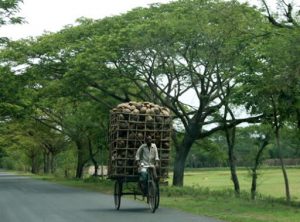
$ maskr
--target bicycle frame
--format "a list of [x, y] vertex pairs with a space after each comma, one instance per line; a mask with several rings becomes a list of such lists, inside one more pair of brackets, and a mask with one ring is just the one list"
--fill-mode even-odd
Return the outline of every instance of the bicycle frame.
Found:
[[139, 184], [138, 178], [134, 179], [130, 181], [120, 178], [118, 178], [120, 179], [115, 181], [114, 197], [115, 207], [118, 211], [119, 210], [121, 202], [121, 197], [124, 195], [134, 195], [134, 196], [136, 200], [136, 195], [143, 195], [143, 201], [145, 196], [147, 199], [147, 202], [152, 213], [154, 213], [158, 207], [159, 205], [160, 197], [159, 188], [159, 184], [156, 179], [154, 175], [154, 170], [157, 169], [153, 166], [144, 166], [148, 174], [147, 183], [147, 191], [146, 195], [142, 192], [140, 193], [133, 190], [133, 192], [123, 192], [123, 184], [129, 182], [138, 182]]
[[155, 166], [148, 166], [147, 168], [148, 176], [147, 187], [148, 185], [147, 201], [152, 212], [153, 214], [159, 205], [159, 197], [160, 199], [159, 192], [159, 186], [154, 175], [154, 170], [156, 170]]

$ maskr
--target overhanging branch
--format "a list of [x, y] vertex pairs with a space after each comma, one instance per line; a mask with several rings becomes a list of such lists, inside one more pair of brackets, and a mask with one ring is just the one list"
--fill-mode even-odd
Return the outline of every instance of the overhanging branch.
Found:
[[225, 123], [226, 124], [222, 123], [218, 126], [207, 131], [203, 132], [202, 131], [198, 137], [198, 139], [204, 138], [211, 135], [216, 132], [225, 129], [225, 127], [230, 128], [234, 127], [241, 123], [259, 123], [263, 115], [259, 115], [259, 116], [252, 117], [239, 119], [230, 120]]

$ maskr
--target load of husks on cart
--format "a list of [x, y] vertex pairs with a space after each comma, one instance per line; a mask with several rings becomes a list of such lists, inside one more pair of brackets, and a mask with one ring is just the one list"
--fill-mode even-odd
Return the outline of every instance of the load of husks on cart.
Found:
[[[149, 102], [131, 102], [120, 104], [110, 112], [109, 139], [109, 152], [108, 175], [109, 178], [115, 181], [114, 198], [116, 210], [120, 208], [121, 198], [124, 195], [142, 195], [144, 200], [146, 198], [152, 212], [155, 212], [159, 205], [159, 183], [165, 183], [168, 176], [168, 174], [171, 134], [172, 124], [172, 120], [169, 109]], [[142, 192], [139, 182], [139, 168], [135, 160], [135, 156], [138, 149], [144, 142], [147, 137], [152, 137], [152, 142], [156, 145], [159, 157], [159, 166], [155, 168], [158, 177], [154, 179], [151, 173], [148, 178], [148, 185], [147, 194]], [[124, 185], [129, 183], [137, 184], [131, 190], [130, 192], [124, 192]]]

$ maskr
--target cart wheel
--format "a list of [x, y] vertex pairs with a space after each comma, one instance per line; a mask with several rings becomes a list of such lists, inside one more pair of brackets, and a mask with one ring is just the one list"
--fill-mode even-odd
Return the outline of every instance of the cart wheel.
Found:
[[114, 193], [114, 199], [115, 207], [118, 211], [119, 210], [121, 202], [122, 188], [122, 182], [117, 181], [115, 182]]
[[148, 194], [149, 206], [152, 213], [154, 213], [158, 206], [159, 201], [158, 200], [159, 195], [158, 194], [156, 184], [153, 182], [149, 184], [148, 190]]

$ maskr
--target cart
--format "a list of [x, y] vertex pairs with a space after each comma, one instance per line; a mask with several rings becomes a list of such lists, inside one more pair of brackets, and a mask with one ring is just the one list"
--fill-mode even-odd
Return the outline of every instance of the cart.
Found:
[[[154, 213], [159, 206], [160, 199], [159, 184], [165, 184], [168, 177], [169, 155], [170, 151], [171, 129], [172, 125], [171, 116], [166, 112], [161, 112], [167, 109], [147, 102], [142, 103], [130, 102], [131, 103], [121, 104], [110, 112], [109, 139], [109, 151], [108, 174], [109, 179], [115, 181], [114, 190], [114, 197], [115, 209], [120, 210], [122, 196], [127, 195], [133, 195], [136, 200], [141, 195], [142, 200], [146, 200], [149, 205], [150, 210]], [[147, 136], [151, 136], [158, 150], [160, 160], [158, 168], [147, 167], [148, 177], [146, 192], [142, 190], [139, 181], [138, 167], [135, 161], [135, 155], [137, 150], [144, 141]], [[157, 174], [157, 178], [154, 178], [153, 174], [153, 170], [156, 170]], [[146, 110], [146, 112], [138, 112], [138, 110]], [[151, 110], [151, 112], [147, 112], [147, 110]]]
[[[132, 180], [128, 180], [128, 178], [123, 178], [115, 179], [114, 192], [114, 199], [115, 209], [119, 210], [120, 208], [121, 203], [121, 199], [123, 195], [134, 195], [134, 198], [137, 199], [137, 196], [140, 195], [142, 196], [143, 200], [146, 198], [146, 200], [149, 205], [150, 210], [153, 214], [159, 206], [160, 198], [159, 186], [159, 182], [158, 181], [154, 179], [153, 172], [150, 166], [147, 168], [148, 174], [147, 187], [147, 191], [148, 192], [144, 193], [140, 186], [138, 179], [138, 177], [134, 178], [132, 176]], [[130, 183], [128, 182], [133, 182], [137, 184], [138, 189], [134, 189], [130, 192], [124, 192], [123, 189], [123, 185], [126, 183]]]

